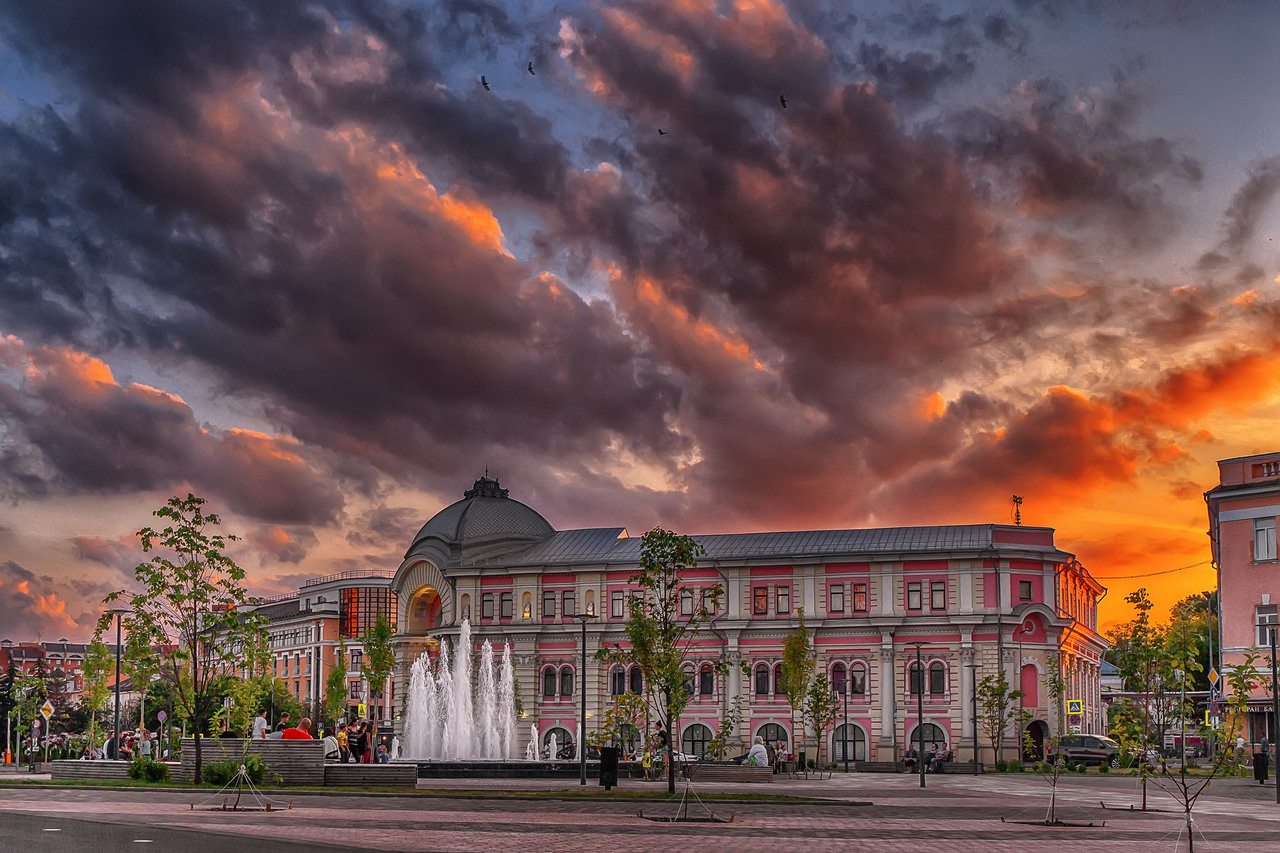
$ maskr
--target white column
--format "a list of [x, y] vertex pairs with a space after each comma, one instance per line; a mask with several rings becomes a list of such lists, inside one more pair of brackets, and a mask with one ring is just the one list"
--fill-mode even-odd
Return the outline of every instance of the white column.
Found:
[[896, 760], [895, 749], [896, 745], [896, 722], [894, 708], [896, 689], [895, 659], [892, 636], [882, 634], [879, 662], [880, 717], [880, 736], [877, 743], [877, 759], [881, 761], [888, 760]]

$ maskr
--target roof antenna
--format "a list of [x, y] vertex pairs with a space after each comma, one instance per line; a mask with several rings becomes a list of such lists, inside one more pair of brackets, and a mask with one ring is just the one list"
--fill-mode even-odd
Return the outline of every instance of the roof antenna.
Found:
[[1021, 509], [1024, 499], [1022, 496], [1012, 495], [1009, 501], [1013, 508], [1013, 513], [1015, 525], [1021, 526], [1022, 522], [1021, 513]]
[[489, 472], [489, 468], [486, 462], [486, 465], [484, 473], [484, 478], [488, 479]]

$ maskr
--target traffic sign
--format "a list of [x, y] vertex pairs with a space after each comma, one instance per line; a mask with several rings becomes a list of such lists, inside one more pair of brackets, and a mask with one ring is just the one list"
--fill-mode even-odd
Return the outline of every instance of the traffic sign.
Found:
[[38, 718], [32, 720], [33, 730], [38, 731], [40, 727], [41, 722]]
[[367, 717], [367, 706], [363, 703], [358, 704], [358, 709], [357, 713], [358, 717], [362, 719]]
[[40, 710], [43, 717], [46, 721], [51, 717], [55, 710], [49, 701], [46, 701]]
[[165, 710], [160, 710], [157, 715], [158, 721], [163, 724], [167, 719], [167, 714]]
[[1078, 699], [1067, 701], [1067, 711], [1068, 715], [1083, 715], [1083, 701]]
[[1206, 712], [1207, 714], [1218, 715], [1221, 713], [1221, 704], [1216, 701], [1211, 701]]
[[1211, 668], [1208, 674], [1209, 681], [1214, 685], [1216, 685], [1218, 681], [1220, 676], [1215, 667], [1211, 667]]

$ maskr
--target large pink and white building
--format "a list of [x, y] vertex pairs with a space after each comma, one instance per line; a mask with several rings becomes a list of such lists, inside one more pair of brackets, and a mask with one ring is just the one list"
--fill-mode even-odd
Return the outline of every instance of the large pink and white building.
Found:
[[[919, 726], [917, 691], [923, 691], [925, 741], [955, 749], [961, 761], [974, 754], [972, 698], [975, 680], [1002, 667], [1008, 681], [1022, 689], [1034, 737], [1057, 731], [1059, 710], [1046, 694], [1044, 679], [1048, 662], [1060, 653], [1072, 679], [1067, 698], [1083, 700], [1083, 716], [1069, 720], [1086, 732], [1106, 731], [1098, 677], [1106, 642], [1097, 632], [1097, 601], [1105, 591], [1070, 554], [1055, 547], [1053, 529], [990, 524], [695, 536], [707, 553], [683, 580], [693, 590], [720, 584], [726, 594], [707, 630], [700, 635], [686, 668], [694, 697], [680, 721], [679, 741], [686, 752], [699, 753], [738, 696], [745, 712], [736, 738], [744, 747], [758, 733], [768, 740], [794, 742], [791, 713], [778, 685], [784, 638], [798, 626], [801, 610], [814, 638], [820, 666], [849, 708], [847, 738], [853, 760], [896, 761]], [[587, 691], [588, 733], [614, 695], [641, 688], [639, 671], [598, 665], [592, 656], [603, 643], [625, 642], [626, 603], [640, 555], [640, 540], [619, 527], [556, 531], [541, 515], [486, 478], [428, 521], [413, 540], [391, 584], [397, 605], [399, 663], [395, 695], [404, 696], [411, 661], [441, 641], [455, 642], [463, 619], [470, 620], [474, 642], [511, 643], [526, 719], [517, 727], [526, 741], [533, 722], [545, 747], [553, 733], [561, 745], [575, 738], [583, 683]], [[843, 706], [823, 752], [839, 759], [845, 739]], [[598, 615], [587, 627], [587, 672], [581, 674], [580, 611]], [[730, 664], [728, 677], [717, 676], [710, 664], [720, 659]], [[922, 673], [915, 673], [915, 643], [921, 643]], [[1015, 732], [1009, 732], [1007, 758], [1016, 756]], [[982, 760], [991, 761], [991, 747], [980, 742]]]
[[1219, 644], [1224, 672], [1243, 661], [1247, 652], [1261, 655], [1257, 663], [1269, 671], [1264, 685], [1258, 687], [1251, 698], [1246, 737], [1256, 743], [1265, 732], [1274, 744], [1277, 732], [1270, 699], [1270, 652], [1268, 632], [1256, 624], [1264, 618], [1276, 619], [1280, 597], [1280, 566], [1277, 562], [1276, 518], [1280, 515], [1280, 452], [1219, 460], [1220, 484], [1205, 493], [1213, 558], [1218, 573], [1219, 603]]

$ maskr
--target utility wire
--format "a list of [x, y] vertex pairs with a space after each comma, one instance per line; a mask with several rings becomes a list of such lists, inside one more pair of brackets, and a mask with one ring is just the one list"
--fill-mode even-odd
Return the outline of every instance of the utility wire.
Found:
[[1099, 580], [1109, 580], [1130, 579], [1145, 578], [1179, 572], [1189, 569], [1211, 564], [1212, 560], [1205, 560], [1197, 563], [1177, 568], [1139, 574], [1127, 575], [1098, 577]]

